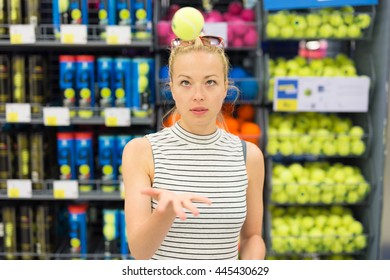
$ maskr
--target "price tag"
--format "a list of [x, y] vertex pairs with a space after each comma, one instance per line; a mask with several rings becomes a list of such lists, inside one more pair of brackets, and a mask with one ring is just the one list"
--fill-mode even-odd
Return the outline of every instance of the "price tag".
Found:
[[32, 196], [32, 184], [31, 180], [25, 179], [27, 180], [17, 179], [10, 179], [12, 180], [7, 180], [7, 194], [9, 198], [31, 198]]
[[6, 106], [6, 122], [13, 123], [30, 123], [31, 121], [31, 104], [25, 103], [7, 103]]
[[77, 180], [55, 180], [53, 183], [53, 197], [56, 199], [77, 199], [79, 196], [79, 185]]
[[320, 112], [367, 112], [369, 103], [369, 97], [370, 77], [360, 77], [275, 77], [273, 111]]
[[43, 109], [44, 125], [47, 126], [69, 126], [70, 124], [70, 112], [69, 108], [63, 107], [44, 107]]
[[124, 183], [122, 180], [120, 183], [120, 195], [123, 200], [125, 197], [124, 187]]
[[131, 124], [131, 116], [130, 109], [128, 108], [106, 108], [104, 111], [105, 121], [105, 125], [109, 127], [130, 126]]
[[131, 42], [131, 31], [130, 26], [107, 26], [106, 29], [106, 43], [115, 45], [116, 44], [130, 44]]
[[61, 25], [60, 27], [60, 31], [61, 35], [60, 34], [61, 39], [61, 43], [66, 44], [86, 44], [87, 42], [87, 25], [69, 24], [65, 25]]
[[228, 46], [228, 24], [225, 22], [212, 22], [214, 23], [209, 22], [204, 24], [204, 29], [203, 27], [204, 34], [216, 36], [221, 37], [224, 39], [225, 48], [226, 47]]
[[9, 29], [10, 39], [10, 43], [13, 44], [32, 44], [36, 42], [35, 29], [34, 25], [30, 24], [19, 24], [17, 25], [10, 25]]

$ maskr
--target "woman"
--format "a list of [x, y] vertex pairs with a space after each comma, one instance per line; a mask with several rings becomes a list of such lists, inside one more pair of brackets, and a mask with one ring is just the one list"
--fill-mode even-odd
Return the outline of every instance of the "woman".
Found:
[[262, 235], [264, 163], [262, 152], [256, 145], [248, 142], [244, 146], [239, 138], [217, 127], [217, 120], [221, 114], [221, 109], [228, 90], [228, 78], [229, 62], [223, 48], [223, 40], [217, 37], [202, 36], [191, 42], [173, 39], [168, 65], [170, 73], [170, 86], [176, 109], [181, 117], [173, 126], [131, 141], [126, 146], [123, 153], [123, 173], [125, 188], [125, 210], [128, 242], [131, 253], [137, 259], [238, 259], [265, 259], [265, 247]]

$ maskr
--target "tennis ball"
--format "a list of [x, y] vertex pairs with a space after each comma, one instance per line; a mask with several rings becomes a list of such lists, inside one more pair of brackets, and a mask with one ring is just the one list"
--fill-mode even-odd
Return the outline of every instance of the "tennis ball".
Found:
[[204, 24], [204, 20], [203, 16], [200, 11], [192, 7], [183, 7], [177, 11], [174, 15], [172, 19], [172, 29], [175, 35], [179, 38], [183, 40], [190, 41], [195, 39], [199, 35], [203, 28]]
[[140, 93], [145, 91], [147, 88], [149, 84], [149, 81], [147, 77], [142, 75], [140, 77], [139, 75], [138, 82], [138, 90]]
[[271, 38], [275, 38], [279, 36], [279, 28], [275, 23], [269, 22], [268, 22], [266, 26], [266, 32], [267, 36]]

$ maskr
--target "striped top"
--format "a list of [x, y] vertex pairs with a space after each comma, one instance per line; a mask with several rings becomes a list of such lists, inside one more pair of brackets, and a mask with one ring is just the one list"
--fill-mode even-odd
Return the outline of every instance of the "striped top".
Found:
[[[176, 218], [163, 242], [152, 258], [156, 260], [173, 259], [221, 260], [238, 258], [238, 240], [240, 231], [246, 216], [246, 192], [248, 181], [241, 140], [236, 136], [228, 133], [222, 129], [218, 129], [211, 135], [196, 135], [185, 130], [177, 123], [173, 126], [162, 130], [158, 132], [146, 135], [151, 144], [154, 160], [154, 178], [153, 187], [178, 192], [190, 192], [207, 197], [212, 201], [212, 205], [194, 202], [201, 214], [196, 218], [186, 210], [187, 218], [184, 222]], [[157, 201], [153, 200], [151, 205], [154, 210], [157, 205]]]

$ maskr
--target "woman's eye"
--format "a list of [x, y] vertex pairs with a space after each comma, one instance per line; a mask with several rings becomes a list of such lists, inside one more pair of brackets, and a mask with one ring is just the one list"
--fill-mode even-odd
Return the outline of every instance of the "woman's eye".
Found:
[[214, 80], [209, 80], [205, 83], [208, 85], [215, 85], [216, 83], [216, 81]]
[[180, 82], [180, 85], [184, 86], [188, 86], [190, 83], [188, 81], [184, 80]]

